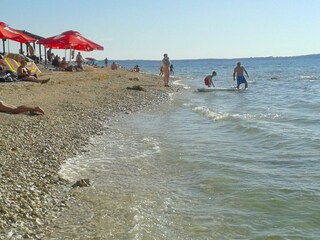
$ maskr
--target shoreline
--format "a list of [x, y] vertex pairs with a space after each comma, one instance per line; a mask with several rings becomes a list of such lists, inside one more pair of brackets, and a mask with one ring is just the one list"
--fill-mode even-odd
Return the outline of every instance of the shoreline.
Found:
[[[42, 116], [31, 116], [27, 114], [10, 114], [0, 113], [0, 119], [2, 123], [0, 129], [0, 173], [1, 179], [0, 198], [0, 237], [17, 238], [45, 239], [46, 233], [46, 228], [63, 209], [67, 207], [72, 183], [60, 178], [58, 172], [61, 166], [67, 159], [81, 154], [88, 142], [90, 137], [99, 134], [103, 131], [105, 123], [114, 121], [118, 115], [154, 110], [154, 107], [169, 100], [169, 93], [177, 92], [179, 87], [164, 88], [162, 77], [132, 72], [122, 69], [113, 71], [108, 68], [93, 68], [86, 66], [85, 72], [52, 72], [42, 69], [41, 77], [51, 77], [50, 83], [42, 84], [23, 82], [2, 84], [0, 91], [2, 100], [7, 103], [17, 105], [40, 106], [45, 110], [46, 114]], [[128, 89], [136, 85], [141, 86], [143, 91]]]

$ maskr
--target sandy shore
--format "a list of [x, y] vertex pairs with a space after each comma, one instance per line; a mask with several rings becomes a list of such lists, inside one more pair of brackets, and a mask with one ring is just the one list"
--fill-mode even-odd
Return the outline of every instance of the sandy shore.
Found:
[[[42, 84], [26, 82], [12, 83], [1, 83], [0, 90], [0, 97], [4, 102], [16, 105], [41, 106], [45, 111], [47, 115], [37, 116], [22, 113], [17, 115], [0, 113], [0, 239], [45, 239], [46, 233], [46, 228], [67, 204], [72, 183], [67, 182], [58, 176], [58, 172], [62, 163], [68, 158], [80, 154], [90, 137], [103, 131], [103, 122], [112, 121], [118, 114], [129, 114], [137, 111], [150, 109], [154, 106], [166, 101], [169, 94], [178, 90], [176, 87], [164, 88], [162, 79], [156, 76], [135, 73], [122, 69], [113, 71], [105, 68], [92, 68], [88, 66], [84, 72], [73, 72], [43, 71], [41, 78], [52, 78], [48, 83]], [[126, 89], [135, 85], [141, 86], [143, 91]]]

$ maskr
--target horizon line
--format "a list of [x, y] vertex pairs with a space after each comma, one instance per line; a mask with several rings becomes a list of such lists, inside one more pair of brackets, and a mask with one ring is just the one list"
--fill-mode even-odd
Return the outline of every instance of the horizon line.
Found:
[[[275, 58], [286, 58], [303, 57], [307, 57], [314, 56], [312, 57], [320, 56], [320, 53], [315, 53], [313, 54], [294, 55], [290, 56], [268, 56], [250, 57], [239, 57], [221, 58], [189, 58], [171, 59], [172, 60], [178, 61], [185, 60], [227, 60], [246, 59], [256, 59]], [[114, 61], [159, 61], [159, 59], [111, 59]], [[104, 60], [103, 58], [101, 61]]]

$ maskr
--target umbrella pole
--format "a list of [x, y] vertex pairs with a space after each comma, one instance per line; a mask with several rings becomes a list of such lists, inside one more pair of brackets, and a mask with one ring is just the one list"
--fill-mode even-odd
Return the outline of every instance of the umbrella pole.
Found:
[[3, 54], [5, 54], [5, 43], [6, 39], [2, 39], [3, 43]]
[[44, 51], [45, 61], [45, 65], [47, 65], [47, 49], [44, 45]]
[[23, 52], [23, 45], [24, 44], [20, 43], [20, 49], [19, 53], [24, 55]]
[[39, 43], [39, 64], [42, 60], [41, 53], [41, 45]]

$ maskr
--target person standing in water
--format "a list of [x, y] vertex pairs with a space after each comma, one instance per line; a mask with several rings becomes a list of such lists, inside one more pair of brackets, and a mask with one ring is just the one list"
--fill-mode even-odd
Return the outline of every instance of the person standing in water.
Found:
[[207, 87], [211, 87], [211, 86], [215, 87], [213, 81], [213, 77], [214, 77], [218, 74], [214, 71], [213, 70], [212, 75], [208, 75], [204, 78], [204, 82]]
[[168, 54], [165, 53], [163, 56], [165, 57], [162, 60], [162, 70], [164, 74], [164, 85], [165, 87], [169, 87], [169, 78], [170, 68], [170, 64], [171, 64], [169, 59]]
[[174, 67], [172, 63], [170, 66], [170, 72], [173, 76], [174, 74], [174, 69], [173, 71]]
[[245, 84], [245, 88], [248, 88], [248, 84], [247, 81], [244, 76], [244, 72], [246, 74], [249, 79], [249, 76], [246, 70], [243, 66], [242, 67], [240, 62], [238, 62], [236, 67], [234, 69], [233, 75], [233, 79], [235, 82], [235, 77], [237, 77], [237, 89], [239, 89], [240, 84], [244, 83]]

